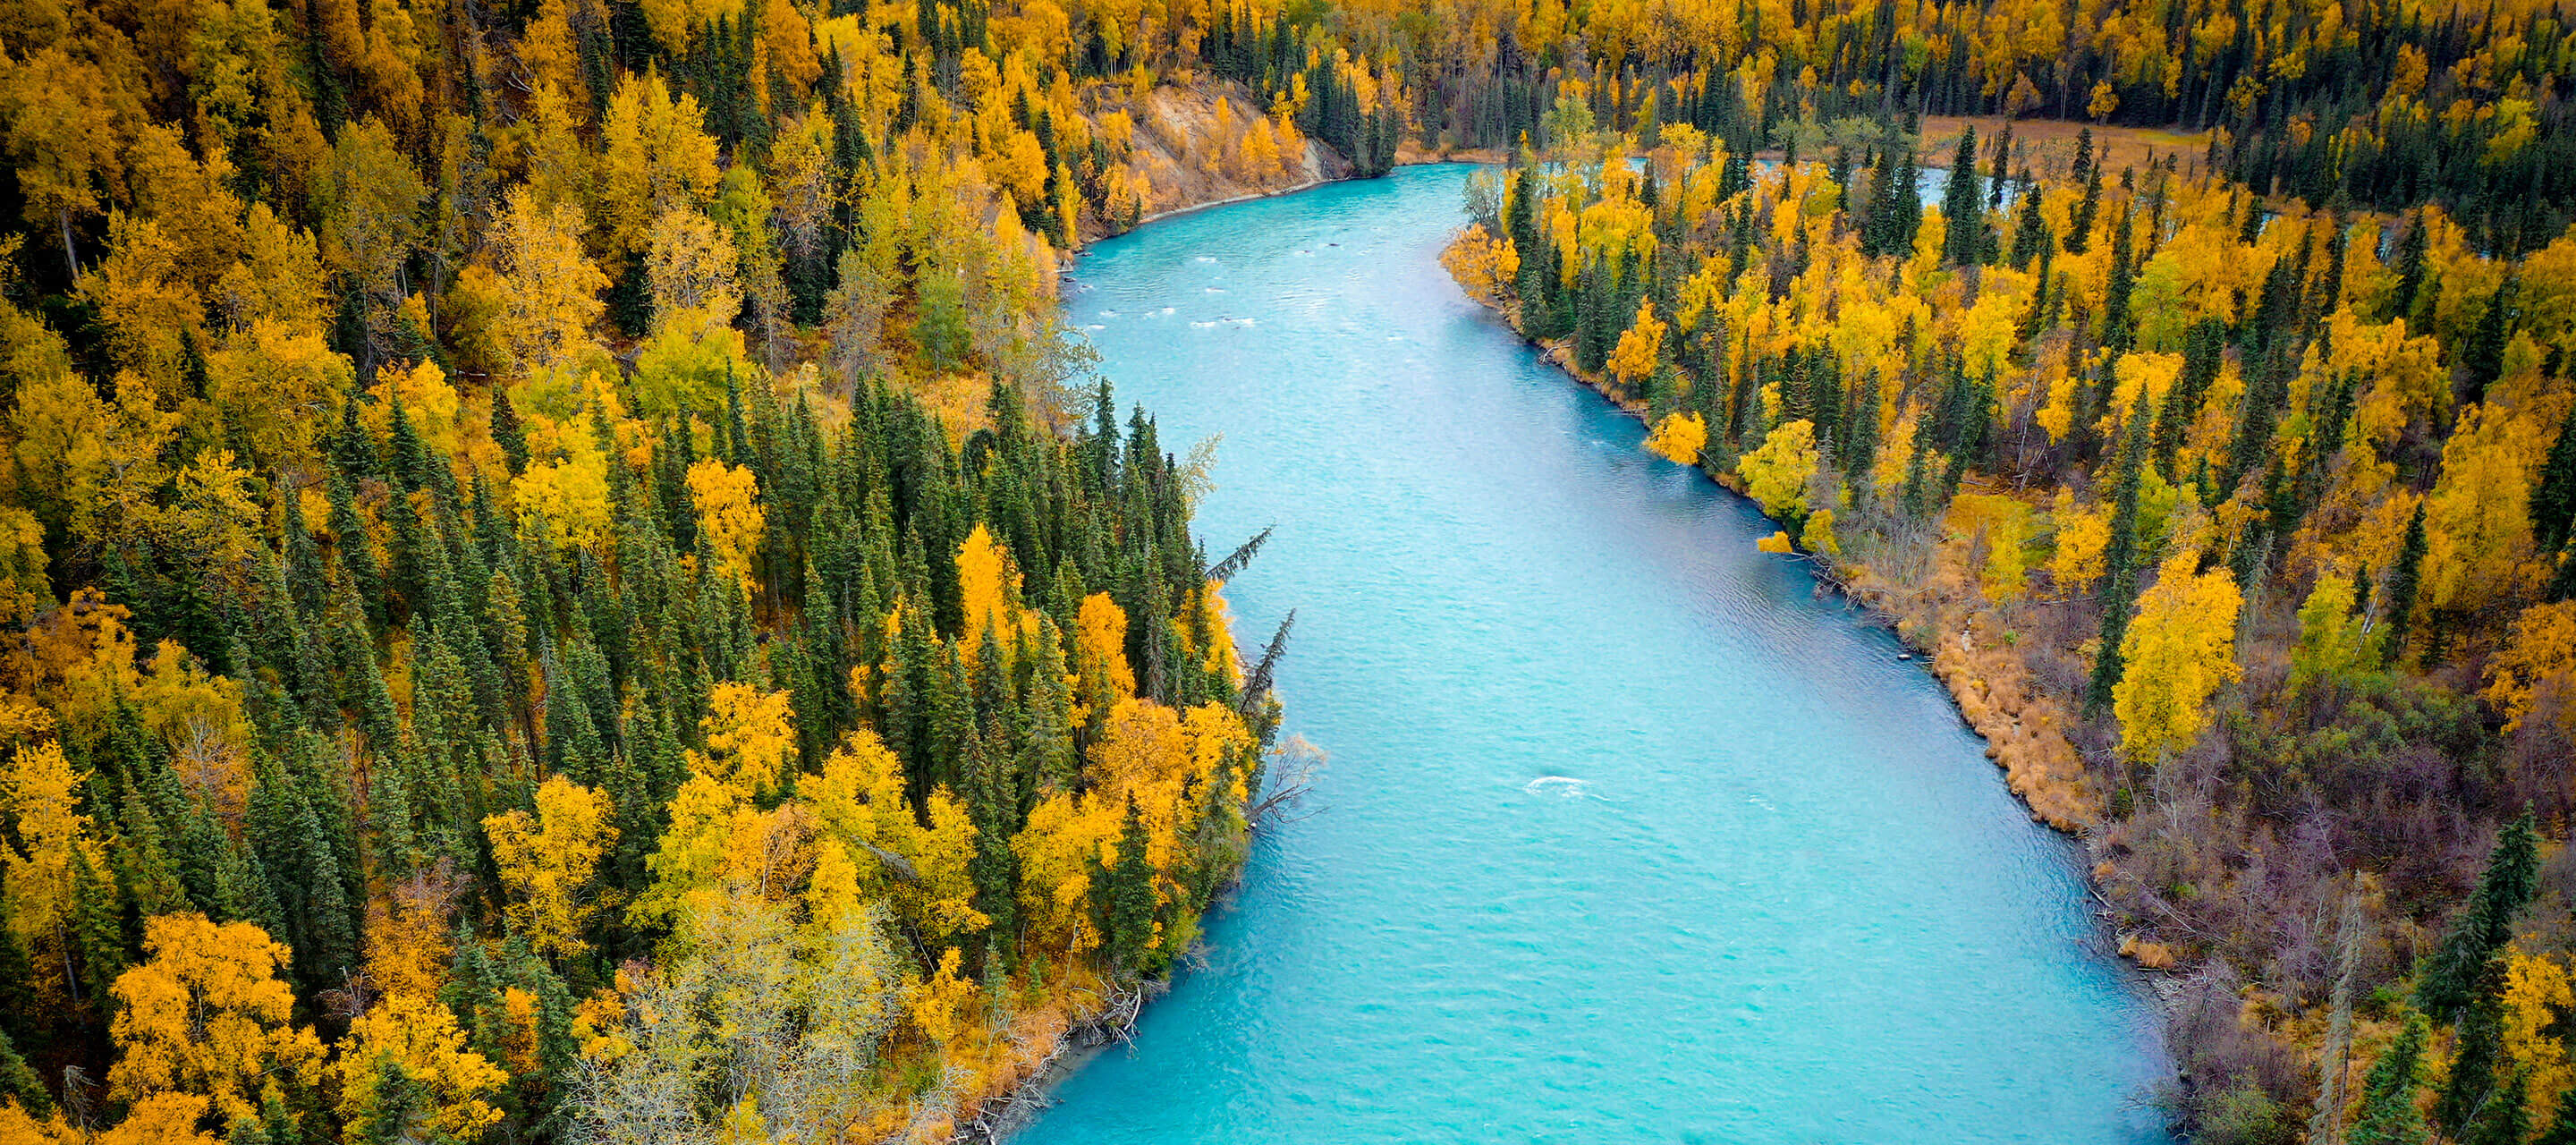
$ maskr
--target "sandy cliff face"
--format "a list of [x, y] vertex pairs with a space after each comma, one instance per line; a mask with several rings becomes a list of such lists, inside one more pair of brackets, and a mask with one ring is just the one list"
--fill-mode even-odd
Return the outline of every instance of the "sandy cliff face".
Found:
[[1124, 178], [1129, 201], [1106, 204], [1102, 211], [1084, 220], [1086, 240], [1117, 233], [1162, 214], [1236, 199], [1291, 190], [1349, 176], [1354, 168], [1345, 157], [1299, 132], [1289, 118], [1269, 114], [1252, 91], [1234, 82], [1204, 79], [1156, 87], [1141, 97], [1118, 91], [1103, 98], [1091, 118], [1097, 132], [1128, 147]]

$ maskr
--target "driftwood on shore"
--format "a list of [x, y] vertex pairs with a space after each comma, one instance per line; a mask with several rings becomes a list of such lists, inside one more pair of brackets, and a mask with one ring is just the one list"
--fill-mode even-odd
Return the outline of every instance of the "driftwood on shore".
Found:
[[983, 1102], [972, 1116], [959, 1124], [950, 1139], [953, 1145], [993, 1145], [1029, 1125], [1037, 1116], [1058, 1103], [1053, 1088], [1077, 1064], [1072, 1060], [1111, 1045], [1132, 1043], [1144, 1002], [1165, 989], [1164, 984], [1149, 982], [1127, 987], [1112, 987], [1098, 1012], [1069, 1028], [1020, 1086]]

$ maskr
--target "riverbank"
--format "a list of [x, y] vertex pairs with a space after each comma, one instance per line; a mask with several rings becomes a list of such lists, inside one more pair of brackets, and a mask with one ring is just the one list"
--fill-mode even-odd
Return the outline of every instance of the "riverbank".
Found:
[[[1945, 516], [1934, 539], [1920, 553], [1877, 552], [1875, 561], [1810, 552], [1794, 554], [1814, 566], [1823, 579], [1877, 616], [1926, 661], [1950, 693], [1963, 719], [1986, 741], [1985, 755], [2005, 773], [2007, 784], [2039, 822], [2077, 837], [2101, 823], [2107, 801], [2064, 730], [2073, 722], [2063, 704], [2034, 684], [2032, 667], [2017, 651], [2019, 630], [1980, 593], [1966, 557], [1981, 537], [1975, 529], [1957, 527]], [[1460, 278], [1461, 287], [1563, 372], [1643, 424], [1649, 416], [1646, 405], [1620, 392], [1608, 377], [1582, 370], [1573, 357], [1570, 338], [1531, 339], [1522, 331], [1516, 307]], [[1696, 465], [1713, 480], [1742, 496], [1745, 484], [1732, 469], [1704, 456]], [[2139, 964], [2161, 969], [2173, 965], [2161, 948], [2124, 938], [2123, 954], [2140, 949]], [[1455, 242], [1443, 258], [1456, 276]]]

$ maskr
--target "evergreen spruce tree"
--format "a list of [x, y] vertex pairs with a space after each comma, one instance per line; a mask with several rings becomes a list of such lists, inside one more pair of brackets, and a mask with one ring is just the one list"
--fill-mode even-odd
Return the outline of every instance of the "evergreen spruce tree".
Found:
[[2008, 118], [1999, 129], [1992, 145], [1989, 175], [1990, 198], [1988, 204], [1990, 209], [1999, 211], [2003, 208], [2014, 144], [2012, 122]]
[[179, 875], [177, 865], [166, 844], [164, 831], [147, 800], [130, 791], [120, 802], [123, 832], [108, 859], [120, 893], [131, 909], [128, 943], [140, 948], [140, 922], [156, 915], [192, 911], [197, 909]]
[[283, 912], [255, 855], [247, 844], [237, 839], [227, 839], [220, 854], [211, 904], [217, 921], [243, 921], [252, 923], [274, 935], [287, 932]]
[[2101, 630], [2086, 699], [2087, 714], [2097, 714], [2111, 702], [2112, 690], [2122, 677], [2121, 645], [2137, 592], [2138, 539], [2137, 534], [2138, 505], [2148, 442], [2148, 422], [2143, 395], [2131, 410], [2114, 486], [2114, 511], [2105, 552], [2105, 570], [2100, 596]]
[[2222, 371], [2226, 324], [2218, 318], [2201, 318], [2186, 331], [2182, 366], [2160, 409], [2154, 427], [2152, 461], [2161, 472], [2169, 468], [2192, 423], [2197, 419], [2204, 396]]
[[[53, 1106], [50, 1095], [38, 1073], [29, 1065], [6, 1033], [0, 1031], [0, 1098], [14, 1099], [22, 1110], [34, 1118], [45, 1118], [51, 1115]], [[26, 998], [31, 995], [13, 994], [12, 997]]]
[[2394, 260], [2398, 281], [2391, 295], [2387, 318], [2407, 318], [2410, 328], [2418, 324], [2411, 320], [2426, 282], [2429, 235], [2428, 220], [2419, 209], [2409, 221]]
[[2504, 960], [2499, 954], [2478, 967], [2468, 1000], [2458, 1021], [2455, 1053], [2433, 1106], [2432, 1121], [2448, 1138], [2470, 1145], [2468, 1134], [2482, 1112], [2495, 1103], [2501, 1087], [2499, 1074], [2512, 1070], [2503, 1047], [2503, 1014]]
[[[0, 997], [24, 999], [35, 996], [34, 970], [25, 947], [14, 928], [9, 903], [0, 898]], [[0, 1036], [23, 1052], [39, 1052], [47, 1046], [52, 1020], [29, 1007], [0, 1007]], [[0, 1079], [0, 1092], [6, 1092], [6, 1079]]]
[[2092, 230], [2100, 209], [2102, 188], [2100, 165], [2093, 161], [2092, 137], [2088, 127], [2080, 131], [2074, 169], [2074, 176], [2084, 180], [2083, 194], [2070, 219], [2068, 232], [2064, 240], [2064, 249], [2071, 254], [2084, 254], [2089, 248]]
[[886, 740], [905, 765], [908, 789], [916, 800], [929, 791], [933, 781], [933, 717], [936, 683], [936, 644], [928, 630], [927, 617], [909, 601], [899, 612], [897, 633], [884, 684], [883, 697]]
[[490, 387], [491, 407], [490, 423], [493, 440], [502, 450], [508, 470], [514, 478], [523, 473], [530, 459], [524, 429], [508, 394], [509, 386], [496, 384]]
[[2470, 1121], [2460, 1138], [2461, 1145], [2523, 1145], [2530, 1128], [2530, 1112], [2528, 1102], [2529, 1072], [2521, 1068], [2509, 1068], [2504, 1081], [2495, 1087]]
[[1900, 495], [1900, 505], [1907, 518], [1919, 520], [1926, 516], [1931, 508], [1932, 491], [1927, 460], [1933, 435], [1931, 414], [1927, 413], [1917, 418], [1915, 439], [1916, 445], [1909, 455], [1908, 465]]
[[1894, 238], [1898, 225], [1898, 210], [1896, 195], [1911, 192], [1911, 187], [1899, 188], [1898, 143], [1880, 148], [1871, 179], [1870, 195], [1861, 225], [1860, 248], [1863, 256], [1878, 257], [1902, 253]]
[[2365, 1080], [2362, 1099], [2346, 1139], [2346, 1145], [2426, 1145], [2430, 1134], [2418, 1105], [2422, 1057], [2429, 1030], [2422, 1016], [2412, 1016], [2386, 1051], [2375, 1062]]
[[1116, 849], [1116, 861], [1104, 877], [1106, 926], [1105, 931], [1112, 966], [1124, 976], [1132, 978], [1145, 974], [1155, 926], [1156, 894], [1153, 884], [1154, 872], [1146, 853], [1148, 834], [1132, 795], [1127, 799], [1123, 825]]
[[2398, 562], [2392, 570], [2387, 592], [2384, 616], [2385, 633], [2379, 644], [2381, 658], [2392, 667], [2404, 667], [2407, 661], [2407, 645], [2420, 588], [2421, 568], [2427, 549], [2424, 504], [2419, 500], [2403, 540]]
[[93, 865], [85, 849], [74, 848], [71, 865], [71, 905], [67, 945], [79, 968], [74, 978], [75, 1001], [84, 1001], [104, 1014], [108, 1010], [113, 982], [133, 960], [123, 924], [123, 907], [113, 878]]
[[2460, 909], [2418, 984], [2416, 1002], [2424, 1011], [2438, 1016], [2451, 1014], [2472, 1003], [2490, 963], [2512, 938], [2512, 923], [2538, 890], [2538, 835], [2533, 817], [2528, 811], [2501, 831], [2486, 868], [2468, 903]]
[[330, 508], [329, 524], [334, 538], [334, 553], [369, 622], [380, 626], [386, 617], [383, 605], [386, 589], [381, 569], [374, 552], [371, 535], [358, 511], [347, 479], [333, 473], [327, 485]]
[[2507, 344], [2513, 332], [2518, 284], [2514, 273], [2508, 272], [2493, 294], [2461, 355], [2461, 365], [2467, 388], [2463, 396], [2463, 402], [2482, 402], [2488, 387], [2500, 378]]
[[2283, 361], [2283, 353], [2268, 348], [2255, 354], [2248, 366], [2247, 390], [2224, 465], [2217, 479], [2216, 496], [2220, 501], [2235, 494], [2238, 483], [2261, 466], [2271, 452], [2271, 442], [2282, 407], [2286, 402], [2290, 376], [2297, 369], [2294, 362]]
[[[2009, 265], [2016, 270], [2027, 270], [2035, 258], [2042, 258], [2053, 245], [2046, 220], [2040, 210], [2045, 195], [2039, 186], [2025, 178], [2015, 204], [2012, 242], [2008, 259]], [[2047, 281], [2045, 263], [2039, 280], [2043, 287]]]
[[1922, 203], [1918, 192], [1919, 174], [1915, 151], [1916, 135], [1910, 116], [1907, 127], [1894, 145], [1899, 153], [1895, 179], [1891, 187], [1892, 217], [1887, 240], [1889, 253], [1901, 258], [1911, 257], [1922, 221]]
[[1944, 234], [1944, 261], [1954, 265], [1966, 265], [1981, 262], [1984, 245], [1984, 199], [1976, 169], [1975, 129], [1972, 124], [1964, 126], [1954, 154], [1943, 201], [1946, 228]]
[[2131, 296], [2137, 276], [2137, 261], [2134, 257], [2134, 229], [2130, 215], [2124, 209], [2113, 222], [2111, 265], [2104, 303], [2103, 344], [2113, 350], [2126, 351], [2134, 345], [2136, 323], [2131, 311]]
[[2576, 409], [2572, 409], [2563, 420], [2541, 470], [2529, 504], [2535, 542], [2541, 553], [2555, 553], [2565, 547], [2572, 531], [2576, 531]]

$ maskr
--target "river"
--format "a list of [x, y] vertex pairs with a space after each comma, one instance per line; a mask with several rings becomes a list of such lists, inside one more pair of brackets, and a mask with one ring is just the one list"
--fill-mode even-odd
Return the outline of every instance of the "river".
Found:
[[1254, 648], [1291, 607], [1299, 617], [1281, 682], [1292, 731], [1330, 753], [1305, 816], [1261, 837], [1235, 899], [1211, 912], [1204, 952], [1144, 1014], [1136, 1041], [1086, 1063], [1018, 1143], [1675, 1142], [2143, 1142], [2164, 1140], [2145, 1100], [2164, 1067], [2151, 1000], [2088, 912], [2077, 847], [2031, 822], [1926, 670], [1791, 561], [1753, 548], [1772, 528], [1741, 498], [1639, 449], [1642, 428], [1546, 364], [1453, 286], [1435, 256], [1461, 218], [1465, 167], [1415, 167], [1392, 176], [1191, 213], [1097, 245], [1069, 277], [1066, 308], [1099, 349], [1122, 404], [1144, 402], [1175, 451], [1211, 433], [1224, 437], [1198, 530], [1214, 556], [1271, 523], [1277, 534], [1229, 591], [1241, 641]]

